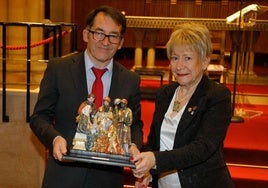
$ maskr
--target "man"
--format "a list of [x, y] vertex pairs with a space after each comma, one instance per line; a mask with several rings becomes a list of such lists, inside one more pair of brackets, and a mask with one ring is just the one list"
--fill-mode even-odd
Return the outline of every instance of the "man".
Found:
[[75, 119], [80, 105], [92, 91], [92, 87], [95, 77], [92, 67], [100, 69], [106, 69], [102, 77], [103, 89], [103, 94], [102, 98], [108, 96], [113, 100], [117, 98], [125, 98], [129, 101], [128, 105], [133, 113], [133, 122], [131, 126], [132, 142], [130, 150], [139, 152], [135, 145], [140, 148], [142, 144], [142, 128], [143, 124], [140, 118], [141, 113], [139, 85], [141, 80], [138, 75], [132, 72], [113, 60], [114, 53], [122, 47], [124, 39], [123, 35], [126, 29], [126, 18], [117, 10], [110, 7], [99, 7], [89, 13], [86, 22], [86, 27], [83, 31], [83, 39], [87, 44], [86, 50], [82, 53], [64, 58], [60, 58], [54, 59], [49, 62], [40, 86], [40, 91], [30, 123], [30, 127], [39, 139], [50, 151], [51, 155], [49, 156], [42, 187], [45, 188], [84, 188], [111, 187], [115, 188], [119, 187], [123, 187], [123, 168], [96, 164], [69, 162], [61, 162], [62, 156], [66, 154], [68, 149], [71, 145], [76, 129]]

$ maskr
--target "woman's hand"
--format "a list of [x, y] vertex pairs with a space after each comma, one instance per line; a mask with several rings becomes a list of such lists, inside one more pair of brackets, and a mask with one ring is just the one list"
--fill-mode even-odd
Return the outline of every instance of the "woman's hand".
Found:
[[133, 160], [131, 161], [134, 161], [136, 165], [136, 168], [132, 170], [134, 176], [138, 178], [141, 178], [145, 176], [149, 171], [152, 168], [156, 165], [155, 161], [155, 157], [153, 152], [143, 152], [135, 156], [133, 156]]
[[149, 183], [150, 182], [152, 178], [150, 173], [145, 174], [142, 178], [138, 178], [135, 183], [135, 187], [133, 188], [144, 188], [148, 187]]

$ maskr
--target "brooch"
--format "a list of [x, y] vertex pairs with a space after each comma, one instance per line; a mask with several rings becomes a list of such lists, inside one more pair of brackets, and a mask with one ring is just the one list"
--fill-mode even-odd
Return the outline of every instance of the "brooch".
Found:
[[197, 109], [197, 106], [192, 106], [194, 107], [190, 107], [189, 106], [188, 111], [192, 116], [194, 114]]

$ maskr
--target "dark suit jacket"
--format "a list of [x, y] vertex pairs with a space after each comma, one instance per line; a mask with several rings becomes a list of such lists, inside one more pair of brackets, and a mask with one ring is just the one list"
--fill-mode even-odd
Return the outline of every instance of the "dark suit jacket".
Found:
[[[79, 105], [86, 100], [88, 94], [85, 68], [84, 53], [63, 58], [57, 58], [50, 61], [44, 74], [44, 78], [41, 82], [40, 90], [37, 103], [36, 103], [33, 114], [31, 117], [30, 126], [34, 133], [47, 148], [52, 149], [52, 143], [54, 138], [59, 135], [63, 136], [67, 141], [69, 147], [71, 146], [72, 140], [76, 131], [75, 119]], [[92, 171], [94, 178], [90, 179], [92, 187], [101, 187], [112, 186], [115, 181], [114, 187], [121, 187], [122, 183], [122, 168], [117, 168], [108, 166], [81, 164], [68, 164], [55, 161], [51, 158], [49, 158], [44, 181], [44, 187], [84, 187], [85, 175], [91, 173], [87, 169], [96, 169], [99, 173]], [[140, 118], [141, 112], [139, 83], [140, 85], [140, 77], [135, 73], [127, 69], [115, 61], [113, 67], [113, 72], [109, 96], [112, 100], [116, 98], [126, 98], [128, 101], [128, 107], [133, 111], [133, 123], [131, 127], [132, 141], [140, 148], [142, 144], [142, 128], [143, 124]], [[80, 166], [76, 172], [73, 167], [68, 171], [69, 166]], [[71, 182], [75, 182], [74, 186]], [[111, 173], [106, 174], [107, 171]], [[104, 179], [102, 176], [106, 176]], [[96, 185], [94, 186], [94, 181]]]
[[207, 76], [203, 76], [202, 80], [201, 80], [187, 105], [177, 128], [175, 138], [173, 150], [169, 151], [159, 152], [160, 146], [160, 133], [162, 121], [171, 101], [175, 91], [178, 86], [178, 83], [173, 83], [162, 87], [159, 91], [156, 98], [156, 106], [147, 145], [146, 146], [146, 150], [154, 151], [156, 159], [157, 170], [152, 170], [152, 172], [155, 176], [154, 181], [154, 187], [157, 187], [157, 174], [165, 171], [177, 169], [182, 188], [228, 188], [233, 187], [231, 179], [223, 157], [223, 143], [231, 117], [231, 93], [226, 87], [211, 80], [209, 80]]

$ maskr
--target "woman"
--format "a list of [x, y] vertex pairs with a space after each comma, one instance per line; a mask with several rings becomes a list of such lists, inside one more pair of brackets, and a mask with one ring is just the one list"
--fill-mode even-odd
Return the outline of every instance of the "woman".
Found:
[[188, 23], [177, 27], [173, 32], [167, 44], [167, 53], [170, 63], [171, 71], [176, 81], [162, 87], [157, 94], [155, 104], [155, 109], [148, 139], [145, 149], [147, 151], [134, 156], [132, 160], [136, 162], [136, 169], [133, 170], [133, 175], [140, 179], [136, 182], [136, 187], [147, 187], [151, 176], [153, 177], [152, 186], [162, 188], [232, 188], [233, 184], [223, 156], [223, 145], [225, 137], [231, 117], [231, 93], [226, 87], [211, 80], [207, 77], [206, 72], [207, 67], [210, 61], [211, 47], [211, 42], [208, 29], [203, 25]]

